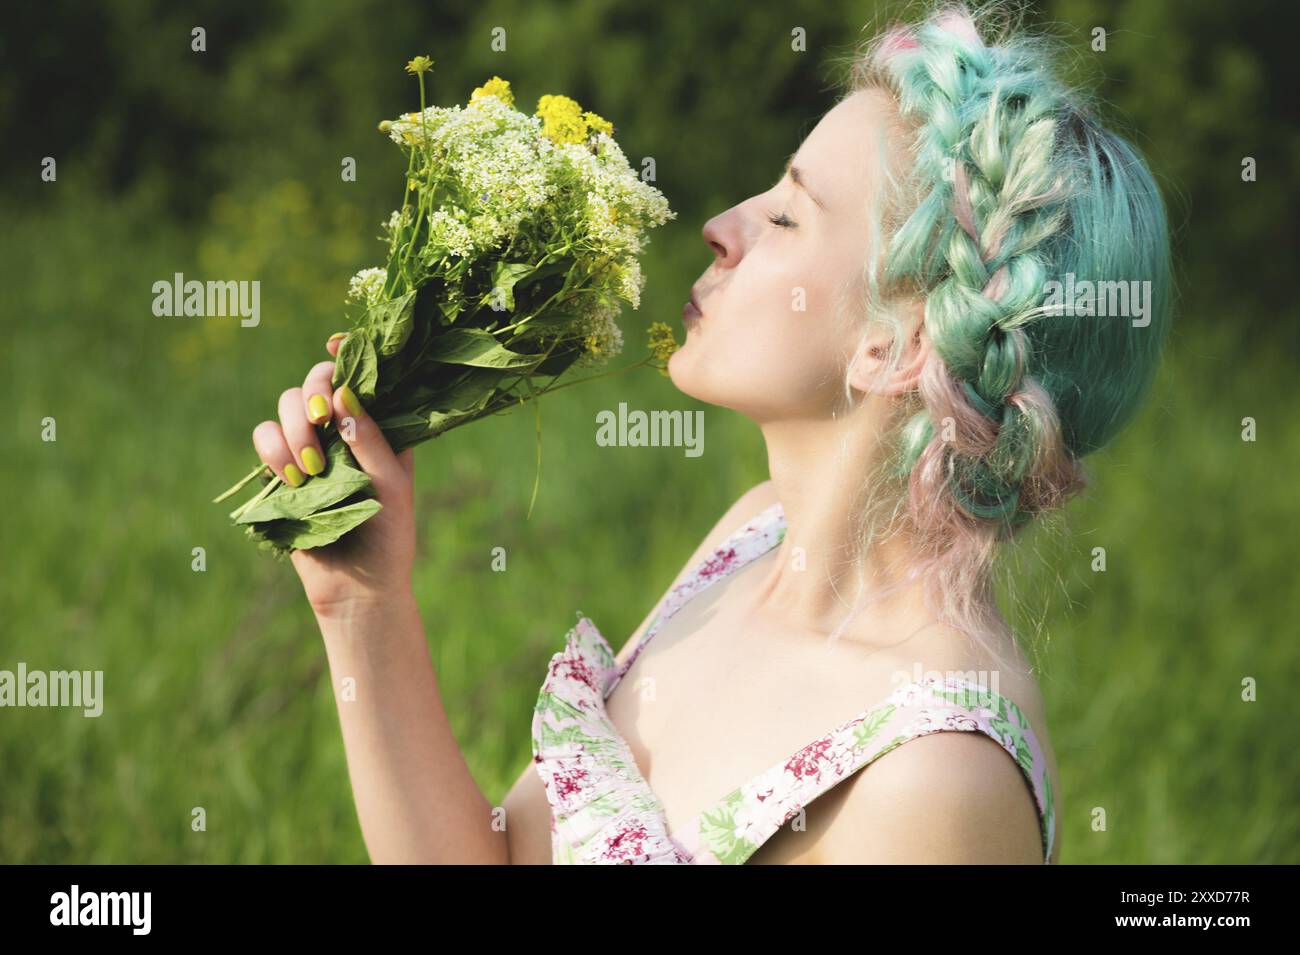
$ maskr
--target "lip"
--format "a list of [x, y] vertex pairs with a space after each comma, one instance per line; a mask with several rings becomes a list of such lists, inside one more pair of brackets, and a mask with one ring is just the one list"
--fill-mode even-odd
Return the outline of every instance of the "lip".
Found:
[[697, 320], [703, 316], [696, 295], [695, 289], [692, 288], [690, 297], [683, 307], [683, 316], [684, 320], [690, 319]]

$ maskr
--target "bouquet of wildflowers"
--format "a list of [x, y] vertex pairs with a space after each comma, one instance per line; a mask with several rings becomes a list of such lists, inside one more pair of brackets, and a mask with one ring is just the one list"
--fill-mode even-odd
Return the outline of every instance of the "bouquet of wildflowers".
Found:
[[[398, 451], [549, 392], [569, 369], [601, 365], [621, 351], [620, 300], [637, 309], [644, 283], [638, 260], [650, 229], [675, 217], [663, 195], [636, 175], [613, 137], [613, 125], [564, 96], [542, 96], [534, 116], [517, 112], [509, 83], [496, 76], [474, 91], [466, 107], [425, 107], [424, 77], [433, 61], [419, 56], [406, 66], [420, 81], [421, 111], [379, 124], [408, 158], [403, 204], [385, 223], [386, 264], [361, 271], [351, 280], [352, 326], [337, 353], [333, 387], [349, 386]], [[325, 471], [295, 489], [261, 466], [215, 500], [223, 501], [260, 476], [261, 489], [230, 516], [278, 555], [331, 543], [369, 518], [381, 506], [332, 421], [319, 431], [327, 462]], [[674, 346], [667, 324], [651, 325], [651, 356], [665, 359]]]

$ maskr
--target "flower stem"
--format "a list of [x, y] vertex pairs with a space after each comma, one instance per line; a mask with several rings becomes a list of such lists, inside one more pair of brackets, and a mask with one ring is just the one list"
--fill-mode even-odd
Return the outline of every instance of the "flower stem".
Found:
[[232, 521], [237, 521], [240, 516], [248, 510], [266, 498], [278, 487], [284, 482], [276, 475], [272, 480], [267, 483], [258, 494], [231, 513], [230, 517]]
[[651, 364], [651, 356], [648, 356], [640, 361], [626, 367], [596, 374], [546, 388], [541, 394], [546, 394], [582, 383], [621, 374]]
[[537, 399], [530, 379], [526, 378], [525, 382], [533, 401], [535, 411], [536, 429], [536, 442], [537, 456], [535, 480], [526, 520], [530, 520], [540, 484], [540, 477], [542, 450], [541, 433], [540, 404]]
[[272, 472], [263, 464], [259, 464], [257, 467], [235, 485], [217, 497], [213, 499], [212, 503], [220, 503], [237, 493], [254, 479], [260, 475], [270, 476]]

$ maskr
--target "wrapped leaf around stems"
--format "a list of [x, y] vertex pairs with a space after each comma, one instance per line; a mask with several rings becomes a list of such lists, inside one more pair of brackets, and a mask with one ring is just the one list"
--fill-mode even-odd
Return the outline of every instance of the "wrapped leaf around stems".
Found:
[[324, 479], [308, 482], [297, 488], [287, 487], [240, 514], [234, 521], [238, 524], [252, 524], [265, 523], [281, 519], [301, 519], [338, 504], [355, 493], [363, 491], [370, 484], [367, 475], [362, 471], [335, 463], [328, 475], [320, 475]]
[[301, 520], [275, 521], [265, 525], [256, 525], [251, 535], [256, 539], [266, 542], [279, 551], [291, 551], [297, 549], [307, 549], [333, 543], [349, 531], [358, 526], [381, 509], [380, 503], [373, 499], [366, 499], [341, 507], [316, 512]]

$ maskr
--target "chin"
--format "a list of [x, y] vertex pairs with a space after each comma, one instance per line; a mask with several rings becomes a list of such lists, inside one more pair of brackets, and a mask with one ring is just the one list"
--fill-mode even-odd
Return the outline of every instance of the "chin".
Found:
[[745, 355], [739, 363], [720, 361], [716, 349], [702, 347], [705, 343], [689, 339], [671, 355], [667, 363], [668, 374], [675, 387], [682, 393], [700, 402], [736, 412], [758, 424], [791, 416], [796, 413], [813, 415], [815, 408], [800, 409], [785, 396], [807, 393], [797, 379], [781, 376], [782, 368], [776, 367], [766, 370], [767, 354]]
[[702, 362], [700, 354], [696, 351], [700, 346], [698, 342], [691, 343], [688, 336], [688, 342], [675, 351], [668, 361], [667, 368], [671, 380], [680, 392], [698, 401], [722, 407], [733, 407], [733, 400], [736, 396], [727, 394], [724, 380], [720, 380], [716, 367], [710, 369], [707, 362]]
[[683, 393], [691, 397], [699, 398], [693, 385], [698, 385], [693, 352], [692, 353], [689, 333], [687, 333], [686, 342], [673, 352], [669, 358], [666, 366], [670, 380]]

